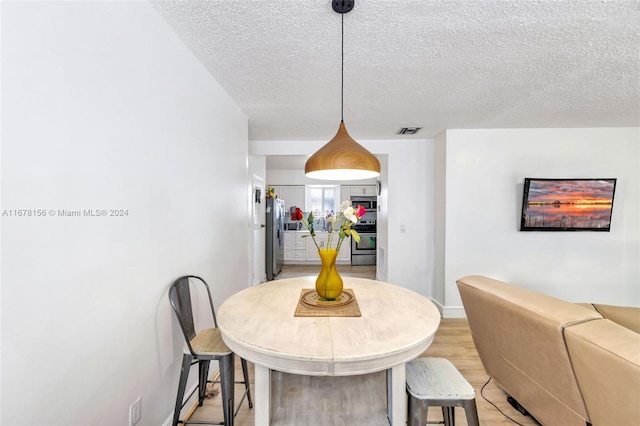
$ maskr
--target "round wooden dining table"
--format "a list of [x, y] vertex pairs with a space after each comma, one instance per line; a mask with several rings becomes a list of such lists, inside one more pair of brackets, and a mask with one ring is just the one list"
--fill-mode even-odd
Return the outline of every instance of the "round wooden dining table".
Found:
[[429, 299], [411, 290], [395, 285], [374, 280], [343, 276], [344, 289], [351, 289], [361, 316], [295, 316], [304, 289], [314, 289], [316, 277], [300, 277], [267, 282], [243, 290], [229, 297], [218, 309], [217, 318], [222, 337], [230, 349], [241, 357], [255, 364], [255, 426], [269, 425], [271, 420], [271, 385], [270, 374], [271, 370], [298, 375], [315, 376], [355, 376], [387, 370], [387, 416], [391, 425], [406, 425], [406, 417], [405, 364], [423, 353], [432, 342], [440, 321], [440, 312]]

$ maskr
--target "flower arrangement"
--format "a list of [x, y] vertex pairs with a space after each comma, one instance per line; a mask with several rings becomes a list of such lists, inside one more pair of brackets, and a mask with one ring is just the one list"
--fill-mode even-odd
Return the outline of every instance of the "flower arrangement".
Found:
[[268, 187], [266, 193], [266, 198], [268, 199], [273, 198], [273, 199], [277, 198], [277, 193], [276, 195], [275, 191], [273, 187]]
[[[360, 242], [360, 237], [357, 231], [350, 228], [366, 213], [366, 209], [360, 205], [353, 207], [351, 201], [344, 201], [340, 207], [340, 212], [336, 215], [334, 211], [327, 215], [327, 229], [329, 233], [327, 246], [322, 249], [331, 249], [333, 235], [335, 230], [338, 230], [338, 240], [335, 247], [336, 252], [340, 250], [343, 241], [346, 236], [351, 236], [356, 242]], [[302, 238], [310, 236], [319, 250], [321, 249], [316, 240], [316, 236], [313, 225], [314, 219], [313, 212], [310, 212], [307, 219], [301, 220], [310, 233]]]

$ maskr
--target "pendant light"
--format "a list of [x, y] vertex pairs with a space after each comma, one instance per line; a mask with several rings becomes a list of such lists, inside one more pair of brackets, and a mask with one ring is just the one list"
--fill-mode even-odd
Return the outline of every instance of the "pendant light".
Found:
[[338, 131], [334, 137], [307, 160], [305, 166], [305, 175], [310, 178], [325, 180], [357, 180], [377, 177], [380, 173], [380, 164], [378, 159], [369, 151], [348, 135], [344, 122], [344, 14], [352, 10], [354, 6], [354, 0], [332, 0], [332, 6], [334, 11], [342, 15], [342, 53], [341, 76], [341, 120]]

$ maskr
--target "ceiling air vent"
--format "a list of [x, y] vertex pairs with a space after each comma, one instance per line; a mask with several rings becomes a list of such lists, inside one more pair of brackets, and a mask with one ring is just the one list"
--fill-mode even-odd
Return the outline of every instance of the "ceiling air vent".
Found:
[[412, 135], [417, 133], [422, 127], [402, 127], [397, 133], [397, 134], [401, 134]]

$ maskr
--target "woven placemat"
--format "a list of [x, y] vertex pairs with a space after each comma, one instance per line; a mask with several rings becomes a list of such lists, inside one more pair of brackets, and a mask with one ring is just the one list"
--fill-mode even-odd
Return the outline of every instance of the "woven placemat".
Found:
[[353, 289], [344, 289], [339, 299], [335, 301], [326, 301], [320, 298], [314, 289], [302, 289], [294, 315], [296, 317], [360, 317], [361, 313]]

